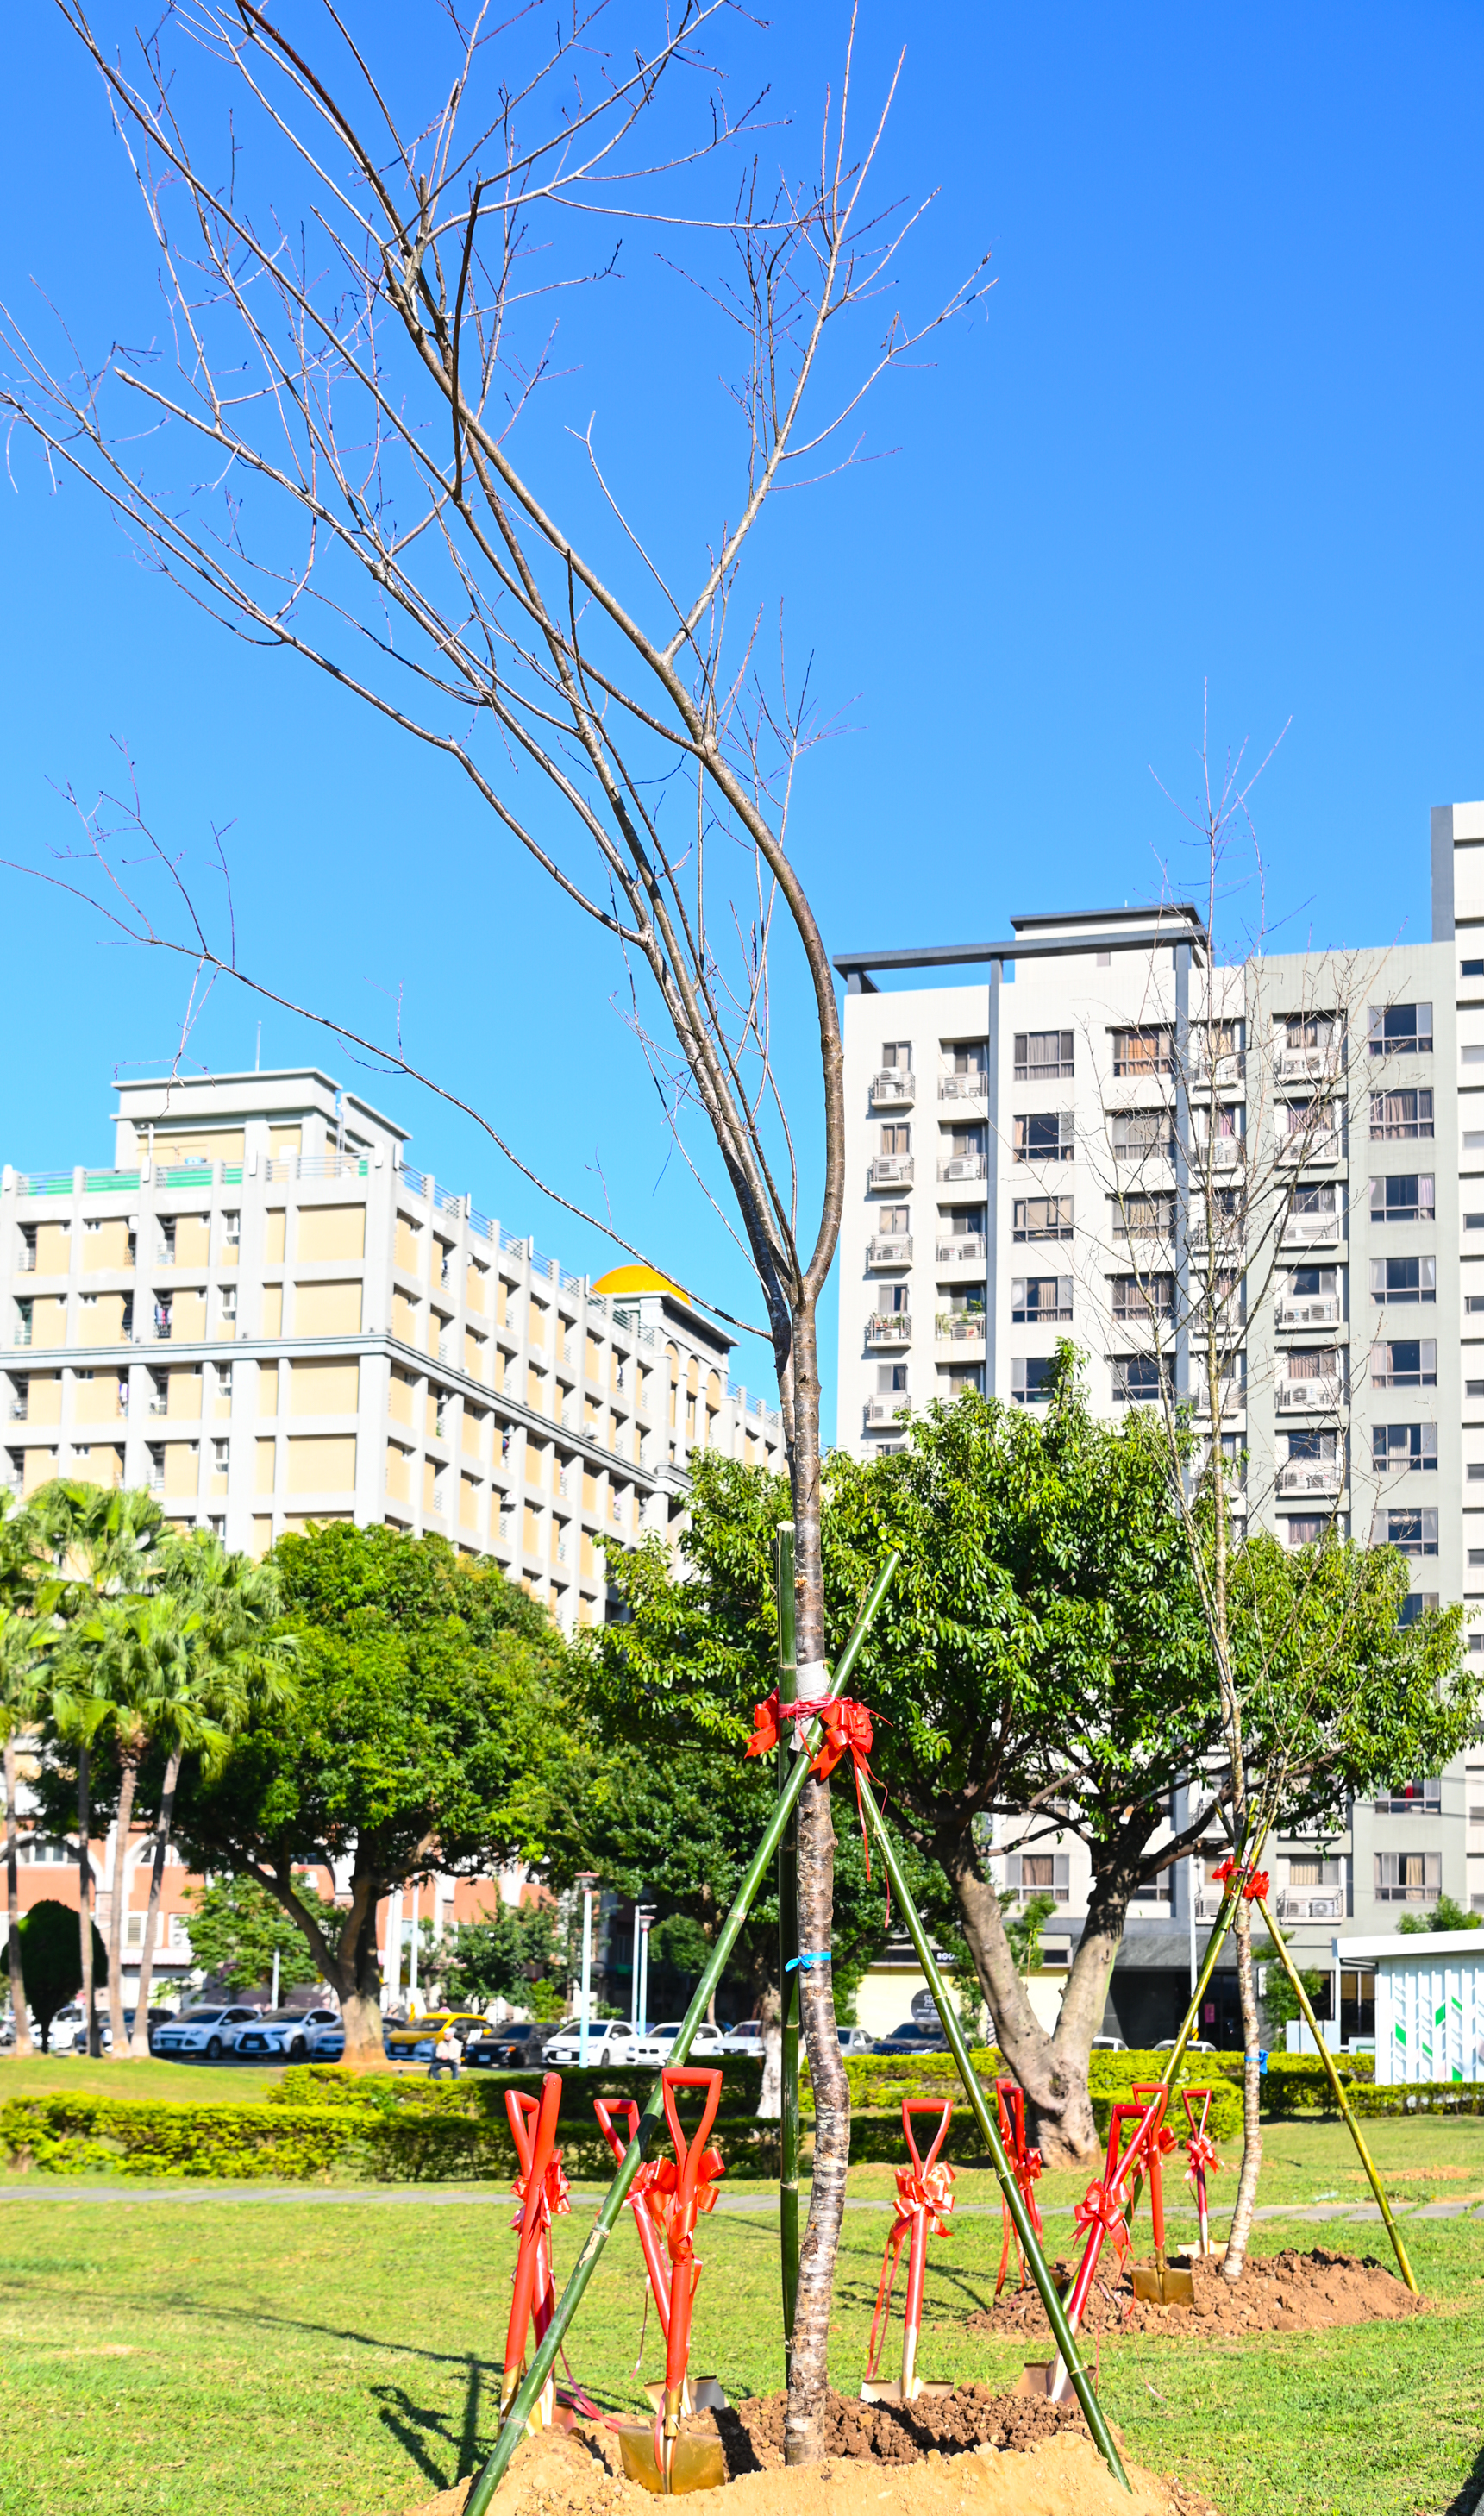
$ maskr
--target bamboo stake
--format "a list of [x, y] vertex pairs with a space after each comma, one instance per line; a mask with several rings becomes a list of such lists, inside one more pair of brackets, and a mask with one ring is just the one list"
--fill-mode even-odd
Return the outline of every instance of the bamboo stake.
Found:
[[941, 1988], [930, 1947], [869, 1779], [856, 1768], [857, 1785], [881, 1846], [884, 1862], [928, 1983], [932, 1989], [939, 2017], [969, 2101], [991, 2160], [1052, 2331], [1052, 2335], [1091, 2432], [1113, 2476], [1128, 2490], [1132, 2490], [1114, 2440], [1088, 2372], [1080, 2359], [1063, 2305], [1014, 2177], [993, 2116], [972, 2068], [956, 2008]]
[[[485, 2515], [556, 2357], [663, 2114], [663, 2080], [657, 2078], [640, 2116], [638, 2128], [613, 2178], [526, 2374], [506, 2411], [493, 2452], [473, 2486], [463, 2516]], [[817, 1718], [809, 1724], [805, 1752], [791, 1760], [794, 1766], [721, 1931], [671, 2052], [671, 2068], [684, 2064], [752, 1903], [773, 1860], [824, 1735]], [[893, 1550], [877, 1577], [834, 1672], [834, 1686], [843, 1684], [870, 1629], [898, 1564], [900, 1550]]]
[[1387, 2197], [1357, 2118], [1353, 2115], [1330, 2049], [1324, 2039], [1298, 1971], [1268, 1911], [1264, 1898], [1254, 1900], [1272, 1943], [1283, 1965], [1325, 2068], [1333, 2092], [1369, 2180], [1390, 2239], [1404, 2282], [1414, 2295], [1421, 2292]]
[[[800, 2277], [800, 1999], [798, 1900], [798, 1814], [792, 1815], [779, 1845], [777, 1865], [778, 1909], [778, 1975], [782, 2015], [779, 2213], [783, 2325], [786, 2353], [791, 2352]], [[777, 1533], [777, 1683], [780, 1701], [794, 1701], [798, 1690], [795, 1631], [795, 1530], [792, 1522], [780, 1524]], [[781, 1732], [775, 1758], [779, 1792], [786, 1788], [790, 1762], [789, 1740]]]

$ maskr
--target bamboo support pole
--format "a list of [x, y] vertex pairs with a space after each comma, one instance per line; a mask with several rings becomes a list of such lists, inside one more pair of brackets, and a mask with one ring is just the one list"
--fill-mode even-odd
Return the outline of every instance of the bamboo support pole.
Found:
[[1089, 2373], [1082, 2363], [1063, 2304], [1014, 2177], [995, 2119], [973, 2069], [956, 2008], [941, 1988], [930, 1946], [870, 1782], [857, 1768], [856, 1781], [880, 1844], [890, 1884], [900, 1906], [925, 1977], [931, 1988], [944, 2033], [1050, 2323], [1053, 2338], [1093, 2439], [1115, 2478], [1129, 2491], [1131, 2486]]
[[[781, 2062], [779, 2214], [783, 2328], [786, 2352], [791, 2354], [800, 2276], [800, 2042], [801, 1982], [798, 1966], [798, 1813], [792, 1814], [779, 1845], [777, 1860], [778, 1922], [778, 1974], [781, 2007]], [[784, 1522], [777, 1531], [776, 1577], [777, 1614], [777, 1679], [780, 1701], [793, 1701], [797, 1694], [795, 1572], [795, 1528]], [[776, 1753], [778, 1789], [786, 1790], [791, 1746], [781, 1734]]]
[[1413, 2294], [1419, 2294], [1419, 2286], [1387, 2197], [1357, 2118], [1353, 2114], [1331, 2052], [1321, 2033], [1300, 1975], [1268, 1911], [1265, 1899], [1257, 1898], [1257, 1909], [1290, 1982], [1326, 2071], [1332, 2090], [1369, 2180], [1391, 2242], [1404, 2282]]
[[[493, 2451], [474, 2483], [465, 2506], [465, 2516], [484, 2516], [545, 2384], [663, 2115], [663, 2080], [658, 2076], [639, 2117], [639, 2126], [614, 2176], [528, 2369], [506, 2410]], [[809, 1724], [806, 1752], [791, 1760], [794, 1766], [723, 1924], [672, 2048], [670, 2068], [684, 2064], [752, 1904], [775, 1857], [824, 1734], [817, 1719]], [[843, 1684], [870, 1629], [900, 1559], [894, 1549], [877, 1577], [837, 1666], [833, 1683]]]

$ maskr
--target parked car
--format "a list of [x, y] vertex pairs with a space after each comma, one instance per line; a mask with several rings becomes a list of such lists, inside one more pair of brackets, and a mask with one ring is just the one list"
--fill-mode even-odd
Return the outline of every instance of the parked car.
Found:
[[877, 2038], [865, 2048], [878, 2055], [900, 2055], [941, 2053], [950, 2049], [939, 2026], [926, 2026], [909, 2019], [884, 2037]]
[[[623, 2020], [594, 2019], [589, 2022], [587, 2045], [588, 2067], [606, 2068], [630, 2064], [639, 2058], [638, 2035], [632, 2023]], [[580, 2019], [563, 2022], [543, 2046], [542, 2061], [551, 2068], [579, 2066], [582, 2052]]]
[[404, 2060], [428, 2057], [420, 2053], [419, 2047], [427, 2046], [428, 2054], [449, 2027], [463, 2040], [483, 2028], [485, 2021], [479, 2014], [442, 2009], [410, 2021], [389, 2022], [383, 2042], [389, 2058]]
[[1126, 2041], [1117, 2035], [1102, 2034], [1092, 2037], [1089, 2050], [1101, 2051], [1125, 2052], [1130, 2049]]
[[[327, 2006], [319, 2006], [305, 2013], [304, 2026], [309, 2058], [315, 2061], [336, 2058], [344, 2051], [344, 2027], [340, 2012]], [[337, 2046], [336, 2054], [332, 2055], [328, 2049], [331, 2044]]]
[[232, 2031], [232, 2049], [245, 2058], [285, 2058], [296, 2063], [308, 2059], [310, 2053], [310, 2021], [342, 2030], [338, 2014], [325, 2008], [309, 2012], [281, 2008], [263, 2012]]
[[152, 2049], [157, 2057], [193, 2055], [214, 2062], [222, 2058], [235, 2042], [234, 2032], [261, 2015], [254, 2004], [239, 2003], [187, 2009], [155, 2031]]
[[[1212, 2042], [1193, 2037], [1186, 2042], [1185, 2051], [1195, 2053], [1210, 2053], [1217, 2049]], [[1174, 2035], [1159, 2039], [1151, 2049], [1157, 2051], [1174, 2051], [1177, 2039]]]
[[[157, 2028], [175, 2017], [175, 2011], [161, 2006], [151, 2006], [148, 2013], [149, 2047], [152, 2054], [154, 2047], [154, 2035]], [[111, 2051], [112, 2042], [111, 2025], [106, 2016], [101, 2016], [100, 2039], [103, 2050]], [[123, 2014], [126, 2041], [132, 2040], [136, 2015], [135, 2007], [127, 2007]]]
[[538, 2069], [543, 2065], [545, 2045], [553, 2036], [552, 2023], [511, 2022], [501, 2026], [486, 2026], [466, 2041], [464, 2058], [467, 2067], [508, 2070]]
[[722, 2051], [728, 2054], [748, 2056], [762, 2061], [763, 2048], [762, 2021], [754, 2019], [737, 2023], [722, 2032]]
[[49, 2033], [48, 2047], [50, 2055], [59, 2056], [86, 2050], [86, 2033], [84, 2012], [80, 2002], [73, 2001], [55, 2013]]
[[[682, 2022], [673, 2021], [651, 2027], [644, 2037], [636, 2039], [632, 2050], [626, 2058], [644, 2066], [665, 2065], [670, 2061], [673, 2044], [680, 2033]], [[722, 2030], [704, 2021], [697, 2031], [691, 2046], [689, 2062], [696, 2065], [719, 2061], [725, 2055], [727, 2048]]]
[[875, 2049], [875, 2041], [869, 2030], [856, 2026], [838, 2026], [838, 2033], [841, 2050], [845, 2054], [869, 2052]]

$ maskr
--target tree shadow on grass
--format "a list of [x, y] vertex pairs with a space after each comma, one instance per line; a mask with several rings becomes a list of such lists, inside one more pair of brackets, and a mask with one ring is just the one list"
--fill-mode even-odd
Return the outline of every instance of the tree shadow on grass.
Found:
[[1484, 2451], [1480, 2451], [1466, 2480], [1443, 2512], [1443, 2516], [1478, 2516], [1478, 2511], [1484, 2510]]

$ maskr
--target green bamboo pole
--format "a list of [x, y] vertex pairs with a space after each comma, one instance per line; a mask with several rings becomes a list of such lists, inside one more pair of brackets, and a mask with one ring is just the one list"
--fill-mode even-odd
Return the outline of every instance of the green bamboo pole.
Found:
[[1132, 2490], [1114, 2440], [1067, 2321], [1063, 2304], [1005, 2152], [997, 2123], [975, 2075], [954, 2004], [942, 1991], [930, 1947], [870, 1782], [857, 1768], [856, 1781], [879, 1841], [892, 1890], [896, 1896], [926, 1978], [932, 1989], [940, 2020], [969, 2101], [991, 2160], [1051, 2328], [1053, 2338], [1093, 2439], [1112, 2473], [1126, 2490]]
[[[779, 2212], [783, 2327], [786, 2353], [791, 2353], [800, 2276], [800, 1997], [798, 1904], [798, 1825], [796, 1809], [780, 1841], [777, 1864], [778, 1914], [778, 1974], [782, 2014]], [[776, 1557], [777, 1634], [777, 1679], [780, 1701], [796, 1700], [797, 1679], [794, 1523], [779, 1525]], [[776, 1758], [779, 1793], [786, 1789], [791, 1759], [789, 1740], [780, 1733]]]
[[[616, 2172], [528, 2370], [508, 2407], [492, 2453], [474, 2484], [464, 2516], [484, 2516], [544, 2386], [662, 2115], [662, 2078], [657, 2078], [640, 2116], [637, 2131]], [[809, 1725], [805, 1753], [792, 1759], [794, 1766], [727, 1915], [672, 2049], [671, 2068], [683, 2065], [752, 1904], [774, 1858], [824, 1734], [817, 1720]], [[893, 1550], [877, 1577], [834, 1672], [834, 1686], [843, 1684], [868, 1633], [899, 1562], [899, 1551]]]
[[1257, 1909], [1286, 1972], [1325, 2068], [1333, 2093], [1348, 2128], [1386, 2227], [1404, 2282], [1414, 2294], [1419, 2293], [1419, 2286], [1387, 2197], [1358, 2121], [1354, 2117], [1331, 2052], [1324, 2039], [1298, 1971], [1268, 1911], [1265, 1899], [1257, 1898]]

